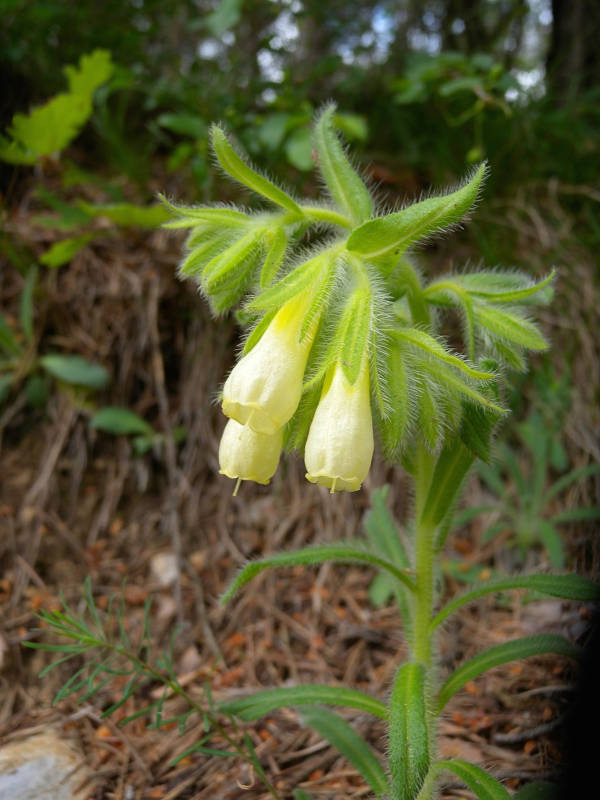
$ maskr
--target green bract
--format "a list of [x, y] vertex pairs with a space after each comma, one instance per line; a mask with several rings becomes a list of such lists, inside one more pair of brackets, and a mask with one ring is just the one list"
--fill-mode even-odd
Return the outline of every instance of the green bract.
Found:
[[[165, 227], [190, 229], [179, 274], [196, 282], [216, 313], [224, 312], [247, 297], [243, 318], [251, 323], [243, 354], [245, 359], [266, 334], [269, 343], [252, 359], [252, 369], [266, 375], [276, 369], [284, 373], [294, 347], [290, 344], [278, 353], [274, 335], [273, 322], [283, 306], [303, 295], [303, 316], [296, 334], [307, 348], [300, 396], [287, 397], [283, 383], [276, 392], [287, 411], [283, 416], [273, 412], [272, 399], [264, 409], [257, 391], [256, 412], [249, 421], [247, 411], [235, 411], [247, 406], [247, 392], [238, 386], [239, 398], [228, 390], [224, 412], [243, 425], [257, 421], [257, 433], [283, 425], [284, 446], [303, 450], [327, 377], [338, 363], [351, 387], [366, 362], [369, 369], [370, 410], [385, 456], [409, 466], [421, 439], [432, 454], [459, 444], [474, 456], [487, 454], [493, 427], [503, 411], [498, 389], [504, 367], [524, 369], [524, 351], [546, 349], [546, 341], [529, 316], [533, 305], [550, 301], [553, 274], [536, 284], [522, 273], [493, 271], [448, 275], [429, 282], [411, 261], [410, 248], [438, 232], [458, 224], [476, 203], [488, 167], [481, 163], [461, 186], [387, 214], [377, 214], [377, 202], [349, 161], [334, 128], [336, 107], [327, 105], [314, 124], [315, 161], [330, 198], [304, 204], [251, 167], [220, 126], [214, 125], [211, 131], [213, 149], [220, 167], [230, 176], [258, 195], [269, 208], [249, 212], [227, 207], [187, 207], [165, 202], [175, 216]], [[435, 308], [456, 309], [463, 318], [464, 353], [454, 352], [443, 338]], [[302, 238], [311, 227], [320, 232], [321, 244], [307, 251]]]

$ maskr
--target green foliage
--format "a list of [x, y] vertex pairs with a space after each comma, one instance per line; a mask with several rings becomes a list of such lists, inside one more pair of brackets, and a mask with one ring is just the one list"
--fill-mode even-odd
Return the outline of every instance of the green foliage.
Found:
[[389, 759], [392, 782], [392, 797], [396, 800], [417, 796], [422, 786], [429, 769], [429, 735], [425, 694], [425, 670], [422, 664], [408, 662], [401, 666], [396, 676], [390, 700], [390, 723], [389, 728], [390, 746]]
[[552, 483], [550, 476], [554, 464], [565, 465], [556, 444], [560, 439], [555, 427], [549, 427], [538, 412], [534, 411], [517, 429], [526, 458], [520, 458], [516, 451], [503, 443], [499, 447], [496, 461], [489, 465], [481, 464], [478, 468], [480, 477], [495, 497], [493, 501], [483, 509], [493, 516], [482, 536], [486, 542], [503, 531], [510, 531], [521, 560], [531, 547], [543, 545], [547, 551], [552, 565], [557, 568], [563, 568], [565, 563], [564, 548], [559, 526], [580, 520], [594, 520], [600, 518], [600, 508], [594, 506], [577, 508], [556, 512], [554, 504], [561, 494], [576, 482], [600, 473], [600, 465], [595, 464], [569, 470]]
[[378, 798], [382, 798], [388, 795], [390, 788], [389, 782], [377, 757], [366, 741], [342, 718], [328, 710], [316, 707], [310, 707], [303, 710], [302, 721], [313, 729], [348, 759], [363, 777]]
[[384, 704], [364, 693], [356, 690], [340, 687], [312, 685], [287, 688], [276, 688], [255, 693], [249, 696], [221, 704], [218, 709], [223, 713], [232, 715], [246, 721], [255, 720], [278, 708], [289, 706], [297, 706], [321, 704], [347, 707], [361, 710], [383, 719], [387, 718], [388, 710]]
[[525, 589], [547, 595], [585, 602], [595, 602], [600, 596], [600, 589], [597, 584], [590, 580], [576, 574], [559, 575], [531, 574], [493, 580], [470, 588], [467, 592], [453, 600], [440, 611], [431, 622], [432, 629], [444, 622], [450, 614], [459, 609], [464, 605], [487, 594], [513, 589]]
[[506, 789], [493, 777], [476, 765], [457, 759], [437, 762], [436, 767], [436, 772], [448, 771], [452, 772], [460, 778], [475, 794], [479, 800], [510, 800], [510, 795]]
[[437, 699], [437, 708], [438, 712], [443, 708], [451, 697], [468, 682], [474, 679], [486, 671], [496, 666], [535, 655], [552, 653], [576, 659], [580, 657], [582, 651], [562, 636], [553, 634], [541, 634], [511, 641], [492, 647], [463, 664], [448, 678], [439, 691]]
[[110, 378], [106, 369], [100, 365], [89, 361], [77, 355], [49, 354], [38, 359], [41, 367], [53, 377], [65, 383], [90, 389], [103, 389], [108, 385]]
[[[103, 407], [93, 414], [90, 420], [91, 427], [113, 435], [132, 435], [133, 448], [137, 455], [142, 455], [151, 449], [158, 451], [163, 446], [169, 434], [157, 433], [152, 426], [137, 414], [129, 409], [120, 407]], [[186, 430], [182, 427], [175, 427], [170, 434], [176, 444], [182, 442], [186, 436]]]
[[373, 211], [373, 204], [371, 196], [363, 182], [351, 166], [346, 157], [339, 141], [333, 129], [335, 106], [329, 105], [323, 111], [316, 122], [314, 132], [319, 159], [319, 167], [332, 198], [339, 209], [357, 225], [369, 219]]
[[88, 245], [93, 238], [93, 234], [89, 233], [67, 238], [54, 243], [40, 258], [40, 262], [49, 268], [56, 268], [64, 265], [70, 262], [78, 252]]
[[221, 602], [225, 603], [229, 600], [247, 583], [263, 571], [273, 566], [286, 567], [301, 565], [314, 565], [328, 561], [335, 561], [343, 563], [351, 563], [356, 562], [374, 566], [386, 571], [404, 586], [410, 590], [415, 586], [404, 570], [392, 563], [362, 548], [349, 543], [315, 545], [293, 552], [276, 554], [268, 558], [251, 562], [244, 567], [222, 596]]
[[[77, 697], [77, 703], [104, 702], [101, 717], [110, 717], [136, 696], [147, 698], [149, 685], [163, 686], [163, 692], [159, 697], [119, 720], [120, 727], [144, 716], [149, 722], [149, 726], [160, 730], [163, 726], [176, 724], [183, 735], [191, 715], [202, 720], [205, 734], [189, 748], [174, 759], [174, 764], [194, 751], [208, 756], [240, 757], [257, 769], [262, 770], [251, 742], [245, 734], [242, 739], [222, 726], [215, 713], [209, 686], [197, 699], [197, 692], [192, 696], [177, 679], [173, 659], [173, 636], [168, 647], [156, 654], [151, 633], [152, 599], [147, 600], [139, 640], [133, 641], [124, 624], [124, 600], [111, 599], [107, 612], [103, 612], [95, 602], [91, 580], [87, 577], [83, 589], [83, 603], [77, 613], [61, 597], [61, 609], [44, 610], [37, 616], [43, 626], [35, 633], [45, 636], [49, 634], [62, 640], [60, 644], [35, 641], [23, 642], [26, 647], [55, 654], [57, 658], [42, 670], [40, 678], [69, 661], [76, 669], [54, 698], [55, 705], [69, 697]], [[169, 696], [176, 696], [184, 703], [184, 710], [172, 717], [165, 718], [165, 702]], [[216, 735], [228, 744], [230, 751], [205, 745]], [[105, 695], [109, 689], [116, 691], [120, 698], [109, 705]], [[261, 778], [275, 799], [277, 795], [263, 772]]]
[[416, 242], [456, 223], [469, 211], [475, 202], [487, 170], [487, 165], [482, 163], [468, 182], [459, 189], [451, 193], [427, 199], [409, 206], [401, 211], [366, 222], [354, 230], [348, 240], [347, 245], [349, 250], [371, 259], [391, 254], [402, 255], [405, 250]]
[[15, 164], [33, 165], [42, 157], [60, 153], [77, 135], [91, 114], [93, 97], [96, 89], [107, 81], [111, 76], [113, 69], [110, 53], [104, 50], [96, 50], [90, 54], [82, 56], [78, 67], [67, 66], [64, 70], [69, 84], [68, 91], [57, 95], [44, 105], [33, 110], [28, 115], [14, 114], [9, 131], [10, 140], [0, 136], [0, 159]]

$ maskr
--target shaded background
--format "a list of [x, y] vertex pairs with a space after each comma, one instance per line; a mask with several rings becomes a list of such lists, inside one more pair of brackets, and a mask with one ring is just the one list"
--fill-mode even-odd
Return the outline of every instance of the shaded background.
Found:
[[[508, 399], [515, 413], [503, 432], [526, 476], [541, 463], [544, 482], [599, 460], [600, 399], [597, 332], [600, 327], [598, 184], [600, 113], [600, 5], [592, 0], [385, 2], [226, 0], [215, 2], [1, 0], [0, 5], [0, 130], [6, 130], [16, 112], [25, 112], [66, 88], [62, 68], [98, 47], [110, 51], [116, 70], [95, 93], [92, 116], [68, 148], [29, 167], [0, 162], [0, 301], [5, 321], [22, 350], [0, 400], [0, 633], [5, 646], [0, 734], [6, 738], [51, 721], [71, 730], [97, 774], [96, 797], [120, 797], [129, 785], [138, 797], [215, 797], [262, 797], [260, 786], [243, 791], [244, 769], [197, 757], [172, 770], [169, 759], [189, 743], [174, 732], [160, 736], [139, 719], [130, 732], [145, 769], [113, 731], [104, 732], [93, 708], [73, 726], [74, 702], [51, 709], [51, 698], [69, 671], [38, 680], [45, 656], [22, 651], [21, 642], [34, 636], [36, 610], [55, 605], [60, 591], [76, 605], [85, 575], [91, 575], [100, 604], [120, 588], [125, 577], [130, 626], [138, 626], [146, 597], [156, 597], [155, 640], [163, 645], [176, 622], [182, 623], [176, 651], [178, 674], [191, 675], [192, 686], [209, 680], [216, 694], [291, 681], [344, 682], [385, 694], [402, 644], [393, 609], [369, 603], [370, 576], [351, 567], [264, 576], [233, 606], [222, 610], [215, 599], [243, 559], [305, 543], [358, 535], [372, 489], [389, 481], [391, 503], [401, 521], [411, 500], [403, 473], [376, 459], [364, 492], [332, 497], [305, 483], [299, 458], [287, 457], [269, 488], [246, 485], [234, 500], [229, 482], [217, 475], [216, 448], [224, 420], [211, 402], [233, 360], [239, 336], [233, 319], [214, 321], [192, 287], [174, 278], [182, 241], [175, 233], [116, 219], [108, 204], [150, 205], [161, 190], [181, 202], [255, 201], [215, 171], [206, 141], [209, 122], [222, 120], [259, 165], [305, 194], [317, 195], [308, 122], [322, 103], [334, 98], [340, 111], [338, 122], [359, 164], [390, 205], [458, 180], [471, 165], [487, 157], [492, 171], [480, 206], [467, 227], [420, 250], [416, 258], [432, 274], [481, 262], [513, 266], [541, 278], [555, 264], [559, 270], [555, 303], [541, 318], [553, 350], [535, 359], [531, 376], [514, 378]], [[455, 701], [441, 729], [443, 753], [492, 764], [512, 789], [537, 776], [554, 777], [561, 768], [560, 719], [568, 701], [569, 667], [553, 658], [496, 670]], [[443, 574], [448, 593], [485, 570], [568, 568], [594, 576], [600, 563], [591, 523], [584, 518], [561, 528], [558, 546], [535, 538], [525, 545], [510, 526], [486, 542], [486, 522], [470, 521], [453, 536]], [[253, 732], [266, 765], [279, 776], [284, 796], [300, 783], [318, 797], [360, 797], [361, 784], [331, 750], [303, 752], [317, 741], [285, 714]], [[506, 607], [482, 600], [443, 641], [442, 668], [510, 635], [557, 629], [585, 642], [587, 610], [558, 602], [525, 606], [517, 596]], [[47, 353], [78, 355], [103, 369], [107, 377], [96, 388], [54, 378], [38, 362]], [[147, 425], [120, 436], [89, 424], [99, 408], [127, 408]], [[579, 481], [553, 503], [552, 514], [599, 503], [594, 478]], [[498, 500], [478, 476], [468, 489], [470, 503]], [[386, 745], [376, 724], [357, 722], [383, 753]], [[155, 556], [166, 553], [182, 567], [169, 578]], [[498, 466], [500, 480], [519, 504], [514, 476]], [[541, 703], [526, 692], [550, 686]], [[114, 700], [108, 691], [95, 701], [100, 709]], [[57, 255], [56, 244], [76, 240]]]

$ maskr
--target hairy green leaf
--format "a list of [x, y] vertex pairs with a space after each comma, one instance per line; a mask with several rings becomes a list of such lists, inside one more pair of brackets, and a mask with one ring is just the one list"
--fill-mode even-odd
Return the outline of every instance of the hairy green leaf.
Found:
[[267, 248], [267, 253], [260, 274], [260, 288], [264, 289], [272, 283], [284, 259], [288, 242], [284, 227], [278, 227], [273, 232], [270, 239], [265, 241]]
[[233, 597], [240, 588], [266, 569], [273, 567], [287, 567], [301, 565], [315, 565], [328, 561], [337, 561], [343, 563], [349, 563], [358, 562], [385, 570], [410, 589], [414, 589], [414, 584], [405, 572], [389, 561], [351, 544], [341, 543], [337, 544], [315, 545], [288, 553], [279, 553], [257, 561], [251, 562], [245, 566], [223, 594], [220, 602], [225, 603]]
[[575, 574], [558, 575], [538, 574], [522, 575], [494, 580], [472, 587], [465, 593], [447, 604], [436, 616], [431, 623], [431, 629], [435, 628], [446, 620], [449, 615], [466, 604], [485, 595], [502, 591], [518, 589], [525, 589], [542, 593], [547, 595], [586, 602], [596, 602], [600, 597], [600, 586], [591, 580]]
[[368, 344], [371, 321], [372, 308], [371, 303], [371, 294], [368, 289], [361, 287], [354, 291], [346, 303], [343, 314], [343, 333], [341, 337], [342, 344], [340, 356], [340, 361], [345, 375], [350, 384], [354, 384], [358, 377], [364, 362]]
[[534, 324], [528, 320], [514, 313], [510, 313], [479, 302], [474, 305], [475, 322], [494, 336], [530, 350], [542, 351], [548, 349], [548, 343]]
[[163, 194], [157, 195], [161, 201], [177, 218], [163, 223], [163, 228], [174, 229], [196, 226], [200, 223], [207, 223], [216, 227], [231, 228], [247, 227], [251, 219], [247, 214], [232, 208], [221, 206], [185, 206], [172, 203]]
[[392, 780], [392, 797], [396, 800], [404, 800], [417, 797], [429, 768], [429, 752], [425, 694], [425, 670], [422, 664], [414, 663], [406, 663], [398, 670], [390, 700], [389, 735], [389, 761]]
[[319, 157], [319, 169], [324, 179], [332, 198], [342, 213], [351, 219], [355, 224], [359, 224], [369, 219], [373, 210], [373, 203], [369, 192], [362, 180], [352, 167], [334, 130], [335, 112], [335, 105], [329, 104], [323, 111], [317, 119], [314, 130], [315, 140]]
[[303, 686], [276, 688], [255, 693], [249, 696], [224, 703], [219, 706], [219, 711], [223, 713], [238, 717], [245, 721], [251, 721], [267, 714], [276, 709], [287, 706], [292, 707], [318, 704], [340, 706], [355, 708], [372, 714], [382, 719], [386, 719], [388, 712], [387, 707], [383, 703], [364, 693], [350, 688], [314, 684]]
[[510, 795], [506, 789], [494, 778], [481, 768], [473, 764], [458, 759], [436, 762], [435, 769], [437, 773], [446, 770], [452, 772], [460, 778], [476, 795], [479, 800], [510, 800]]
[[439, 691], [437, 709], [441, 710], [452, 696], [467, 683], [493, 667], [529, 656], [551, 653], [570, 657], [576, 659], [580, 657], [580, 649], [570, 642], [563, 636], [552, 634], [541, 634], [535, 636], [525, 637], [504, 643], [484, 651], [459, 667], [448, 679]]
[[301, 716], [304, 723], [312, 728], [338, 750], [358, 770], [377, 797], [382, 797], [391, 790], [386, 775], [375, 753], [366, 741], [343, 719], [338, 715], [328, 710], [317, 707], [309, 707], [304, 709]]
[[[429, 491], [423, 508], [422, 523], [436, 527], [442, 522], [448, 513], [454, 506], [459, 491], [474, 461], [474, 456], [462, 443], [457, 437], [451, 437], [442, 450], [437, 460]], [[440, 548], [443, 543], [437, 542], [435, 547]]]
[[374, 258], [392, 253], [399, 254], [417, 241], [440, 230], [458, 222], [471, 207], [476, 199], [487, 168], [485, 162], [477, 170], [469, 182], [453, 193], [431, 198], [411, 205], [399, 212], [365, 222], [353, 231], [347, 242], [348, 249], [369, 258]]
[[293, 199], [281, 189], [247, 165], [235, 151], [229, 142], [222, 128], [214, 124], [211, 129], [212, 146], [221, 167], [232, 177], [241, 183], [267, 199], [293, 213], [299, 218], [303, 217], [303, 212]]

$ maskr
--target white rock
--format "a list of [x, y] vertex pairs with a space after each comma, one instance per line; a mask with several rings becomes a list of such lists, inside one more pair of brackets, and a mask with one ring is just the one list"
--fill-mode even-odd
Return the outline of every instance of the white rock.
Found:
[[165, 552], [160, 552], [151, 557], [150, 567], [153, 578], [159, 583], [161, 587], [166, 587], [176, 582], [178, 576], [177, 559], [173, 553]]
[[83, 800], [89, 796], [89, 788], [77, 790], [86, 780], [88, 773], [80, 755], [74, 747], [54, 732], [46, 732], [21, 740], [15, 741], [0, 748], [0, 800]]

